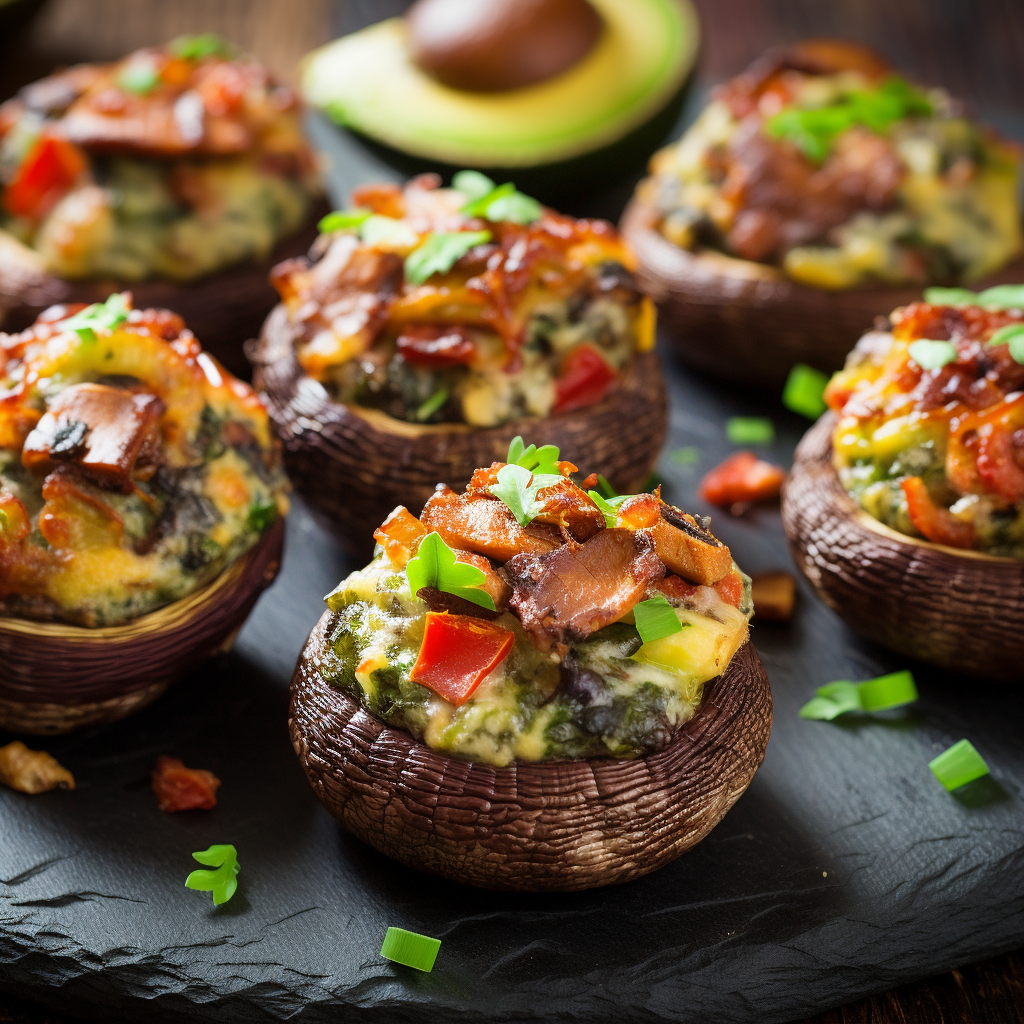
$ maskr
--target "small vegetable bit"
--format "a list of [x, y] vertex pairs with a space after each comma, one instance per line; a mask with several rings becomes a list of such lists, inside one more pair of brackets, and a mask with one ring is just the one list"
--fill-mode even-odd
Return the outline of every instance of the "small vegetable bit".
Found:
[[432, 970], [442, 941], [396, 927], [389, 927], [380, 952], [381, 956], [394, 962], [428, 973]]
[[989, 767], [971, 743], [967, 739], [963, 739], [929, 762], [930, 769], [943, 786], [950, 792], [990, 773]]
[[197, 809], [212, 809], [216, 804], [216, 791], [222, 783], [215, 775], [207, 770], [186, 768], [180, 759], [167, 756], [160, 756], [151, 775], [152, 788], [157, 797], [159, 810], [169, 812]]
[[207, 850], [193, 853], [193, 858], [200, 863], [217, 870], [194, 870], [188, 876], [185, 882], [186, 887], [196, 890], [212, 892], [213, 902], [218, 906], [231, 899], [237, 888], [237, 878], [240, 868], [235, 847], [229, 844], [211, 845]]
[[1007, 344], [1012, 358], [1018, 363], [1024, 363], [1024, 323], [1015, 323], [1003, 327], [996, 331], [989, 340], [989, 345], [996, 345]]
[[373, 211], [364, 207], [337, 211], [333, 211], [324, 216], [318, 223], [318, 231], [323, 234], [359, 227], [373, 215]]
[[957, 356], [957, 351], [955, 346], [952, 342], [945, 340], [920, 339], [911, 343], [908, 349], [909, 355], [918, 365], [927, 370], [934, 370], [939, 369], [955, 360]]
[[617, 373], [597, 350], [588, 344], [582, 344], [573, 349], [562, 365], [560, 374], [555, 381], [556, 398], [552, 411], [558, 413], [596, 404], [607, 395], [617, 380]]
[[466, 702], [483, 680], [511, 651], [514, 639], [512, 631], [488, 621], [471, 616], [455, 615], [445, 612], [428, 612], [422, 644], [416, 661], [410, 673], [410, 680], [426, 686], [457, 707]]
[[1024, 309], [1024, 285], [1020, 284], [995, 285], [978, 293], [962, 288], [945, 288], [935, 287], [924, 290], [924, 301], [934, 305], [948, 305], [952, 306], [975, 305], [992, 310], [1013, 309]]
[[71, 188], [88, 167], [88, 162], [83, 152], [74, 144], [57, 136], [43, 134], [36, 140], [3, 192], [3, 206], [12, 215], [38, 221], [43, 218]]
[[405, 262], [405, 275], [408, 281], [417, 285], [422, 284], [433, 275], [447, 273], [459, 259], [476, 246], [491, 241], [491, 232], [485, 230], [472, 232], [434, 233], [428, 236], [425, 241], [410, 253]]
[[539, 202], [517, 191], [513, 183], [508, 182], [499, 186], [486, 176], [476, 171], [461, 171], [453, 177], [453, 187], [467, 197], [469, 201], [459, 211], [468, 217], [479, 217], [497, 223], [506, 221], [526, 226], [540, 219], [544, 210]]
[[775, 438], [774, 426], [771, 420], [763, 417], [731, 417], [726, 422], [726, 434], [730, 442], [737, 445], [750, 444], [770, 444]]
[[782, 468], [759, 459], [751, 451], [742, 451], [731, 456], [704, 476], [700, 483], [699, 492], [703, 499], [713, 504], [727, 506], [774, 498], [779, 495], [786, 474]]
[[670, 453], [670, 459], [675, 463], [682, 466], [694, 465], [700, 463], [700, 452], [698, 448], [690, 446], [686, 446], [675, 450]]
[[927, 539], [935, 543], [963, 549], [971, 549], [975, 540], [975, 530], [973, 524], [956, 519], [949, 510], [933, 501], [926, 485], [920, 477], [907, 477], [902, 480], [900, 485], [907, 502], [908, 515], [914, 527]]
[[846, 712], [853, 711], [869, 713], [901, 707], [917, 701], [918, 694], [912, 673], [906, 669], [857, 684], [846, 681], [832, 682], [816, 689], [814, 698], [803, 706], [799, 712], [801, 718], [816, 720], [831, 720]]
[[784, 571], [774, 571], [751, 575], [754, 616], [761, 621], [787, 622], [791, 619], [795, 601], [796, 581], [792, 574]]
[[31, 794], [37, 794], [57, 788], [75, 790], [75, 782], [71, 773], [64, 768], [48, 752], [31, 750], [19, 741], [14, 741], [0, 748], [0, 783], [20, 792]]
[[495, 611], [495, 604], [490, 595], [480, 588], [486, 582], [486, 575], [479, 567], [456, 560], [456, 554], [436, 532], [431, 532], [420, 542], [417, 556], [407, 564], [407, 574], [411, 592], [416, 595], [423, 589], [432, 587], [471, 602], [491, 611]]
[[126, 320], [132, 305], [132, 297], [130, 292], [113, 293], [102, 303], [93, 303], [59, 324], [62, 329], [77, 332], [83, 341], [95, 341], [97, 334], [109, 335], [122, 323]]
[[827, 375], [804, 364], [795, 364], [791, 370], [783, 390], [782, 401], [784, 407], [815, 421], [827, 408], [823, 395], [829, 379]]
[[654, 641], [681, 631], [683, 626], [671, 604], [662, 595], [638, 603], [633, 609], [635, 625], [641, 639], [645, 643]]
[[497, 482], [489, 488], [490, 493], [496, 496], [510, 509], [521, 526], [526, 526], [539, 515], [546, 503], [538, 498], [539, 490], [559, 484], [563, 478], [561, 474], [534, 473], [519, 464], [507, 464], [498, 471]]

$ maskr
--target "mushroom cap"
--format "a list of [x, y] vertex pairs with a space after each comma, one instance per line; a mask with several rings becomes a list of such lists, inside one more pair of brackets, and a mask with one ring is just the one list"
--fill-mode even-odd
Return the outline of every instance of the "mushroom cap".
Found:
[[772, 700], [767, 675], [748, 640], [722, 675], [706, 684], [701, 705], [662, 751], [643, 759], [518, 762], [502, 767], [458, 759], [433, 749], [376, 719], [340, 690], [327, 683], [317, 671], [334, 615], [327, 611], [309, 637], [293, 675], [289, 723], [293, 745], [318, 798], [349, 832], [388, 856], [417, 869], [483, 888], [524, 891], [577, 890], [626, 881], [661, 867], [704, 838], [746, 789], [763, 759], [771, 728]]
[[254, 381], [283, 441], [285, 466], [292, 483], [316, 515], [353, 553], [366, 554], [372, 533], [395, 507], [402, 503], [417, 513], [442, 480], [458, 491], [467, 486], [475, 468], [506, 459], [510, 441], [519, 434], [531, 443], [559, 445], [562, 458], [606, 476], [622, 493], [638, 490], [650, 474], [663, 444], [667, 426], [667, 399], [658, 356], [653, 352], [638, 354], [614, 390], [596, 405], [544, 418], [521, 419], [495, 428], [476, 428], [461, 424], [419, 425], [398, 420], [379, 412], [334, 402], [321, 384], [303, 372], [295, 356], [294, 335], [284, 306], [278, 306], [268, 317], [253, 355]]
[[324, 201], [315, 203], [305, 226], [298, 232], [279, 241], [267, 258], [231, 266], [186, 283], [157, 279], [130, 282], [92, 279], [66, 280], [45, 271], [32, 250], [0, 243], [0, 329], [13, 333], [30, 327], [43, 310], [58, 303], [93, 303], [105, 301], [112, 292], [128, 290], [133, 294], [135, 308], [171, 309], [182, 316], [203, 347], [233, 373], [245, 379], [250, 369], [241, 346], [256, 334], [278, 297], [268, 281], [270, 270], [280, 261], [305, 254], [318, 235], [317, 221], [331, 209]]
[[0, 617], [0, 729], [32, 734], [55, 734], [122, 718], [158, 697], [181, 672], [212, 654], [229, 647], [261, 593], [275, 579], [282, 556], [285, 519], [279, 518], [251, 550], [229, 565], [211, 582], [184, 598], [123, 625], [93, 629], [56, 622], [39, 622], [20, 618]]
[[825, 602], [855, 630], [890, 649], [952, 671], [1007, 681], [1020, 680], [1024, 661], [1024, 561], [951, 548], [900, 534], [869, 516], [845, 491], [833, 465], [832, 437], [838, 417], [827, 412], [805, 436], [796, 450], [793, 467], [782, 494], [782, 518], [796, 563]]
[[[843, 290], [817, 289], [791, 280], [777, 267], [731, 257], [713, 250], [686, 251], [667, 240], [657, 229], [658, 212], [650, 202], [636, 194], [623, 214], [619, 229], [639, 259], [636, 275], [641, 288], [658, 304], [663, 332], [675, 354], [684, 362], [726, 380], [766, 390], [780, 390], [793, 364], [805, 363], [825, 371], [840, 370], [849, 351], [880, 314], [921, 299], [922, 285], [860, 287]], [[999, 283], [1013, 283], [1024, 279], [1024, 257], [1020, 257], [983, 281], [970, 285], [980, 289]]]

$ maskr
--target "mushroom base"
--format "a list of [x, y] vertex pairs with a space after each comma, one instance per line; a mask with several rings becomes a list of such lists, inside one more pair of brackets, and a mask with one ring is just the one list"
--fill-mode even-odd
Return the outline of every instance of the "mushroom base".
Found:
[[378, 411], [346, 406], [331, 399], [323, 386], [302, 372], [295, 356], [293, 334], [284, 307], [278, 306], [267, 320], [254, 355], [254, 380], [283, 439], [285, 467], [295, 488], [321, 522], [355, 555], [366, 555], [370, 549], [367, 539], [395, 507], [402, 503], [418, 514], [440, 480], [459, 491], [467, 486], [475, 468], [505, 460], [511, 440], [521, 434], [529, 443], [558, 445], [562, 458], [602, 474], [623, 494], [639, 490], [650, 475], [663, 444], [667, 427], [667, 399], [658, 356], [654, 351], [638, 355], [610, 395], [593, 406], [544, 418], [522, 419], [494, 428], [475, 428], [460, 424], [420, 425], [397, 420]]
[[176, 677], [206, 657], [228, 647], [264, 588], [274, 581], [283, 550], [284, 520], [280, 518], [254, 547], [203, 588], [185, 598], [124, 625], [97, 629], [0, 617], [0, 729], [42, 735], [57, 734], [122, 718], [159, 697]]
[[782, 491], [782, 517], [795, 561], [823, 600], [856, 631], [895, 651], [948, 670], [1005, 681], [1020, 681], [1024, 660], [1024, 561], [946, 547], [904, 536], [875, 521], [846, 493], [834, 468], [832, 442], [837, 416], [829, 412], [809, 431], [796, 450], [792, 471]]
[[[710, 250], [690, 252], [671, 243], [657, 230], [658, 212], [651, 205], [635, 197], [627, 207], [619, 226], [638, 257], [637, 279], [642, 289], [658, 304], [661, 324], [672, 349], [682, 361], [719, 378], [761, 390], [780, 390], [793, 364], [805, 363], [824, 371], [839, 370], [856, 342], [879, 315], [921, 299], [922, 285], [869, 286], [835, 291], [814, 288], [789, 279], [776, 267], [735, 258]], [[981, 289], [997, 283], [1012, 283], [1024, 279], [1024, 258], [1020, 258], [971, 288]]]
[[736, 654], [725, 673], [708, 683], [696, 715], [681, 727], [665, 749], [650, 757], [632, 760], [517, 762], [501, 768], [448, 756], [377, 720], [342, 692], [326, 683], [316, 669], [333, 616], [327, 611], [310, 636], [293, 675], [289, 724], [293, 745], [317, 797], [348, 831], [384, 854], [419, 870], [488, 889], [523, 891], [579, 890], [626, 881], [661, 867], [704, 838], [743, 793], [762, 761], [771, 729], [772, 701], [768, 678], [749, 640]]

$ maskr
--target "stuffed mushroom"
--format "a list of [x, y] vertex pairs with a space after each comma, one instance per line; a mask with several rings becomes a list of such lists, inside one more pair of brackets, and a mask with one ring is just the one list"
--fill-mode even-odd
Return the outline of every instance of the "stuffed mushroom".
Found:
[[286, 482], [266, 412], [251, 388], [232, 377], [207, 355], [179, 316], [166, 310], [133, 310], [130, 294], [116, 292], [103, 305], [52, 307], [21, 335], [0, 335], [0, 728], [50, 732], [120, 716], [158, 695], [177, 672], [224, 645], [241, 625], [261, 590], [273, 579], [280, 559]]
[[517, 437], [504, 461], [478, 470], [462, 493], [440, 484], [418, 517], [401, 505], [376, 529], [377, 550], [369, 566], [350, 575], [326, 598], [329, 608], [310, 636], [292, 679], [291, 730], [294, 746], [319, 797], [350, 831], [383, 852], [415, 867], [481, 886], [502, 889], [580, 889], [634, 877], [659, 867], [705, 836], [746, 788], [763, 757], [772, 718], [767, 678], [749, 642], [750, 582], [705, 523], [664, 502], [658, 492], [605, 498], [550, 446], [525, 448]]
[[666, 429], [665, 393], [655, 347], [655, 309], [633, 279], [633, 256], [611, 224], [558, 215], [506, 184], [497, 186], [478, 172], [461, 172], [447, 189], [434, 174], [421, 176], [405, 185], [372, 185], [355, 190], [351, 209], [328, 215], [311, 258], [294, 259], [278, 266], [271, 277], [283, 300], [268, 320], [254, 355], [255, 375], [284, 441], [287, 469], [298, 491], [349, 545], [364, 548], [373, 529], [399, 501], [422, 506], [439, 478], [464, 487], [476, 467], [502, 457], [513, 437], [526, 427], [627, 490], [640, 487], [654, 466]]
[[924, 301], [896, 310], [885, 327], [865, 334], [825, 392], [831, 409], [801, 443], [783, 498], [783, 517], [798, 563], [826, 601], [857, 629], [892, 648], [947, 668], [1004, 679], [1019, 679], [1024, 647], [1019, 628], [1024, 598], [1024, 286], [997, 286], [977, 294], [961, 289], [928, 289]]
[[240, 343], [256, 332], [274, 297], [265, 280], [273, 262], [309, 247], [320, 197], [315, 160], [302, 132], [299, 102], [290, 90], [274, 82], [267, 70], [211, 34], [179, 38], [166, 46], [141, 49], [116, 62], [74, 66], [27, 86], [0, 107], [0, 308], [7, 307], [7, 329], [23, 329], [50, 302], [103, 301], [114, 282], [133, 287], [140, 304], [173, 305], [236, 371], [245, 366]]
[[854, 44], [831, 40], [813, 40], [767, 53], [742, 74], [716, 89], [709, 104], [681, 140], [658, 153], [624, 217], [623, 230], [639, 256], [639, 278], [659, 303], [681, 357], [724, 377], [762, 386], [776, 386], [797, 361], [834, 370], [875, 315], [918, 298], [922, 285], [1019, 280], [1021, 269], [1020, 149], [975, 121], [962, 104], [940, 89], [925, 89], [897, 75], [878, 56]]

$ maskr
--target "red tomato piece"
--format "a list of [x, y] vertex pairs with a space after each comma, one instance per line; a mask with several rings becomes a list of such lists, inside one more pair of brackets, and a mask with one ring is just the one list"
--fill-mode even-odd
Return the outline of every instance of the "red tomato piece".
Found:
[[397, 339], [397, 351], [410, 363], [418, 366], [441, 368], [469, 363], [473, 359], [476, 349], [473, 341], [464, 328], [457, 326], [407, 325]]
[[443, 612], [428, 612], [423, 640], [417, 660], [412, 669], [410, 679], [427, 687], [456, 706], [466, 702], [483, 679], [507, 656], [514, 642], [514, 634], [509, 630], [485, 619]]
[[580, 345], [569, 354], [562, 365], [560, 376], [555, 380], [556, 396], [553, 412], [563, 412], [595, 404], [605, 397], [617, 380], [617, 373], [595, 349], [588, 345]]
[[910, 519], [917, 530], [927, 539], [936, 543], [958, 548], [972, 548], [975, 537], [973, 524], [957, 521], [948, 510], [934, 503], [923, 480], [919, 477], [907, 477], [900, 483], [907, 500]]
[[732, 572], [721, 579], [714, 585], [714, 589], [725, 603], [739, 609], [743, 591], [743, 579], [737, 572]]
[[703, 499], [713, 504], [725, 506], [740, 503], [744, 503], [776, 497], [780, 492], [786, 474], [782, 468], [758, 459], [752, 451], [742, 451], [731, 456], [704, 476], [700, 484], [699, 493]]
[[159, 809], [168, 812], [195, 809], [212, 809], [216, 804], [216, 791], [221, 784], [220, 780], [212, 773], [206, 770], [188, 768], [177, 758], [161, 755], [152, 774], [152, 787], [157, 797]]
[[72, 186], [87, 166], [86, 157], [77, 146], [57, 136], [43, 135], [34, 143], [4, 192], [3, 199], [4, 206], [12, 215], [38, 219], [44, 216]]

